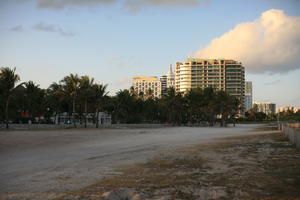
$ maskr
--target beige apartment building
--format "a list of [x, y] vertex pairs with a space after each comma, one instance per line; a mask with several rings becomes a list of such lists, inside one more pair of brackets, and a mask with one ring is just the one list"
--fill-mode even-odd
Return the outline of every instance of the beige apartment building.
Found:
[[155, 76], [134, 76], [132, 85], [134, 89], [134, 90], [138, 95], [140, 94], [144, 94], [145, 98], [148, 95], [150, 90], [154, 97], [160, 98], [161, 96], [161, 81]]
[[176, 62], [175, 79], [175, 88], [177, 92], [181, 92], [185, 93], [189, 90], [193, 88], [203, 88], [210, 87], [214, 88], [218, 90], [223, 90], [234, 96], [235, 96], [241, 100], [242, 104], [244, 104], [245, 88], [245, 70], [241, 63], [237, 61], [232, 60], [220, 59], [207, 59], [189, 58], [184, 62]]

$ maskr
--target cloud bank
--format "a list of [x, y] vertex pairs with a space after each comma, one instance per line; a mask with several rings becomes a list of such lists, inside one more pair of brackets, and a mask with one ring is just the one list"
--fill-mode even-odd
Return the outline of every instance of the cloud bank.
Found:
[[116, 3], [120, 3], [123, 4], [126, 9], [131, 12], [135, 12], [138, 11], [143, 8], [148, 6], [157, 7], [193, 7], [205, 2], [207, 2], [210, 0], [36, 0], [38, 9], [39, 8], [46, 9], [53, 9], [60, 10], [64, 9], [68, 7], [85, 7], [101, 5], [107, 5]]
[[[194, 7], [199, 5], [200, 3], [200, 1], [198, 0], [127, 0], [124, 5], [126, 9], [130, 12], [136, 12], [140, 10], [145, 7], [149, 6], [154, 7]], [[203, 0], [202, 1], [204, 2]]]
[[282, 10], [271, 9], [262, 13], [260, 17], [253, 22], [239, 24], [233, 29], [219, 37], [211, 41], [209, 45], [195, 53], [195, 56], [202, 58], [221, 58], [234, 59], [242, 62], [245, 67], [247, 72], [254, 73], [264, 73], [262, 72], [277, 73], [286, 72], [300, 68], [300, 17], [287, 16]]
[[63, 29], [55, 25], [49, 24], [43, 23], [45, 22], [41, 22], [37, 24], [33, 27], [36, 30], [48, 32], [51, 32], [58, 33], [63, 36], [70, 37], [75, 35], [71, 32], [66, 31]]
[[11, 28], [10, 30], [16, 32], [20, 32], [24, 31], [24, 29], [22, 25], [18, 25], [16, 26]]
[[74, 6], [94, 6], [100, 4], [110, 4], [115, 2], [118, 0], [37, 0], [37, 6], [38, 8], [55, 9], [64, 9], [65, 7]]

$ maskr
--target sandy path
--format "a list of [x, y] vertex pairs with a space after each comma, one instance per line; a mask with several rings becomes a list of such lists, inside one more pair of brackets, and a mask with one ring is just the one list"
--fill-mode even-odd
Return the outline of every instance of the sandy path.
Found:
[[225, 128], [206, 128], [184, 127], [145, 129], [114, 129], [70, 130], [32, 131], [18, 131], [0, 132], [0, 199], [10, 196], [14, 198], [19, 197], [35, 197], [44, 199], [52, 197], [59, 193], [81, 188], [94, 183], [103, 177], [115, 174], [113, 167], [143, 161], [150, 158], [156, 153], [166, 150], [171, 150], [180, 147], [202, 142], [208, 142], [213, 138], [230, 136], [254, 134], [251, 130], [260, 125], [238, 125], [237, 127]]

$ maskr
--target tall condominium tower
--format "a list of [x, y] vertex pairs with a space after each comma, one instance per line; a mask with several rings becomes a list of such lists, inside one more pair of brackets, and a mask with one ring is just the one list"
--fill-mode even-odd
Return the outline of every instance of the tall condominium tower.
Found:
[[154, 97], [160, 98], [161, 96], [161, 83], [156, 76], [149, 76], [151, 77], [145, 76], [134, 76], [133, 79], [133, 86], [134, 90], [137, 94], [141, 94], [142, 93], [147, 96], [147, 95], [151, 95], [148, 93], [151, 92], [152, 93]]
[[246, 81], [245, 84], [245, 109], [246, 111], [252, 108], [252, 83], [251, 81]]
[[189, 58], [184, 62], [176, 62], [175, 79], [175, 88], [177, 92], [181, 92], [185, 93], [189, 90], [193, 88], [201, 88], [212, 87], [217, 89], [226, 91], [230, 94], [237, 97], [244, 105], [245, 85], [245, 72], [244, 68], [241, 63], [233, 60], [219, 59], [203, 59]]

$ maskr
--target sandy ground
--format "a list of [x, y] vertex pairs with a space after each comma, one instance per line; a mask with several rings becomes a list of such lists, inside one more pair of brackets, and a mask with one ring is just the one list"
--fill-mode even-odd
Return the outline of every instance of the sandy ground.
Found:
[[253, 129], [262, 125], [237, 125], [237, 127], [219, 128], [173, 127], [175, 128], [135, 129], [92, 129], [88, 130], [78, 129], [69, 130], [19, 131], [0, 131], [0, 199], [22, 199], [26, 197], [32, 199], [50, 199], [69, 191], [76, 190], [94, 183], [106, 177], [119, 173], [113, 168], [126, 164], [131, 164], [144, 161], [163, 151], [169, 151], [174, 149], [199, 143], [204, 143], [211, 142], [213, 138], [230, 136], [249, 135], [253, 134]]
[[[122, 174], [103, 179], [97, 183], [76, 191], [71, 192], [55, 199], [58, 200], [173, 200], [300, 200], [300, 152], [289, 142], [287, 138], [274, 127], [265, 127], [262, 129], [256, 129], [255, 135], [249, 135], [221, 138], [212, 143], [198, 144], [176, 149], [172, 151], [160, 153], [154, 158], [145, 162], [120, 167], [119, 170]], [[262, 132], [266, 133], [268, 128], [268, 134], [258, 134]]]

